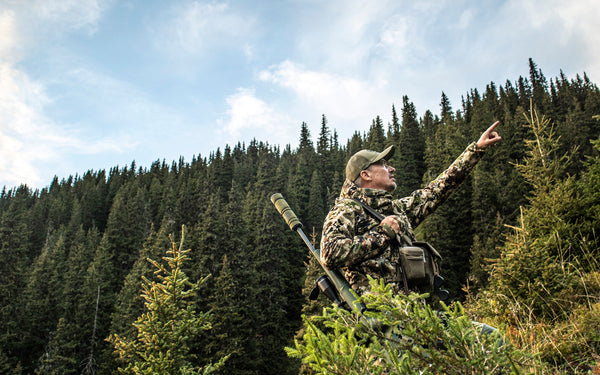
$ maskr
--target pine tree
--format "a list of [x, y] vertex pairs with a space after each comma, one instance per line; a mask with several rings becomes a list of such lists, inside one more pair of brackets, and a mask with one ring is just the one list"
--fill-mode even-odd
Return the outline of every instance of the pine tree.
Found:
[[28, 359], [23, 362], [37, 366], [37, 360], [42, 356], [45, 347], [63, 311], [58, 308], [63, 291], [62, 287], [64, 283], [63, 273], [66, 267], [65, 229], [56, 232], [48, 238], [47, 244], [32, 266], [28, 284], [24, 292], [25, 311], [24, 316], [26, 322], [23, 326], [25, 345], [28, 349]]
[[310, 182], [315, 168], [316, 154], [306, 125], [304, 122], [301, 129], [301, 138], [296, 157], [296, 169], [291, 178], [291, 185], [289, 188], [289, 201], [298, 208], [298, 214], [302, 217], [309, 217], [311, 214], [308, 209], [310, 193]]
[[322, 315], [304, 319], [306, 329], [303, 339], [295, 342], [295, 347], [286, 349], [291, 356], [299, 358], [317, 374], [392, 374], [396, 375], [417, 373], [422, 374], [511, 373], [520, 374], [522, 365], [531, 366], [532, 362], [525, 353], [502, 341], [496, 333], [483, 333], [481, 327], [471, 321], [458, 303], [451, 309], [445, 307], [443, 315], [422, 303], [422, 296], [414, 294], [393, 296], [390, 287], [372, 280], [371, 292], [362, 298], [369, 307], [369, 313], [361, 318], [346, 310], [335, 308], [326, 309]]
[[140, 252], [139, 258], [135, 262], [125, 279], [122, 287], [116, 297], [115, 310], [112, 315], [110, 333], [117, 334], [126, 337], [133, 337], [135, 329], [132, 325], [136, 318], [141, 315], [144, 310], [143, 298], [140, 294], [142, 277], [151, 278], [154, 271], [152, 266], [147, 259], [159, 259], [164, 250], [168, 245], [168, 235], [174, 232], [172, 222], [163, 222], [158, 232], [155, 231], [153, 226]]
[[[471, 181], [468, 177], [455, 192], [429, 217], [416, 230], [417, 237], [431, 243], [441, 254], [443, 258], [443, 276], [446, 280], [445, 286], [451, 293], [452, 298], [462, 297], [461, 290], [469, 271], [470, 248], [472, 243], [471, 210]], [[449, 166], [461, 153], [468, 144], [467, 138], [468, 128], [461, 118], [454, 119], [448, 98], [443, 94], [441, 104], [445, 112], [441, 122], [438, 126], [433, 139], [427, 140], [426, 144], [425, 157], [427, 169], [423, 179], [426, 184]]]
[[87, 269], [100, 240], [100, 236], [96, 228], [92, 228], [86, 233], [81, 227], [74, 235], [71, 248], [64, 272], [64, 283], [57, 307], [61, 315], [58, 323], [52, 333], [37, 371], [41, 373], [72, 374], [81, 374], [84, 361], [89, 356], [90, 346], [89, 338], [93, 328], [93, 321], [89, 317], [95, 314], [93, 306], [97, 298], [97, 291], [92, 291], [87, 296], [84, 284]]
[[264, 313], [255, 306], [256, 299], [260, 298], [256, 293], [254, 286], [255, 273], [253, 267], [253, 260], [247, 255], [249, 251], [247, 244], [248, 235], [243, 216], [239, 211], [243, 201], [241, 189], [234, 183], [229, 193], [229, 198], [223, 217], [225, 224], [221, 236], [224, 240], [222, 244], [223, 257], [219, 273], [216, 277], [212, 293], [206, 298], [206, 302], [198, 301], [210, 307], [214, 314], [212, 335], [205, 340], [201, 340], [197, 346], [202, 347], [200, 353], [211, 361], [216, 361], [226, 353], [232, 354], [224, 365], [223, 372], [229, 374], [244, 374], [251, 373], [256, 359], [261, 354], [256, 351], [254, 336], [256, 331], [255, 323], [258, 317]]
[[516, 166], [533, 188], [528, 205], [522, 208], [519, 223], [513, 226], [501, 248], [501, 255], [490, 270], [490, 283], [473, 302], [472, 309], [485, 319], [498, 322], [506, 326], [510, 339], [528, 351], [538, 353], [547, 373], [588, 373], [597, 367], [597, 361], [600, 351], [593, 322], [598, 322], [600, 318], [597, 301], [589, 298], [600, 291], [600, 281], [598, 277], [598, 253], [596, 243], [597, 211], [588, 217], [587, 210], [598, 203], [597, 190], [592, 190], [596, 179], [599, 162], [598, 158], [591, 159], [586, 172], [595, 177], [577, 182], [567, 172], [572, 153], [561, 153], [558, 139], [549, 119], [532, 110], [527, 116], [528, 124], [532, 129], [532, 139], [526, 140], [527, 157]]
[[322, 195], [323, 195], [323, 190], [321, 183], [321, 175], [319, 169], [315, 169], [312, 175], [310, 182], [309, 200], [308, 201], [307, 211], [308, 215], [305, 220], [307, 227], [310, 230], [314, 229], [320, 231], [326, 214], [325, 207]]
[[398, 161], [395, 164], [398, 176], [397, 196], [407, 196], [412, 192], [421, 186], [422, 178], [425, 171], [424, 162], [424, 157], [425, 141], [417, 120], [417, 114], [413, 103], [409, 101], [408, 96], [403, 96], [402, 121], [402, 126], [398, 137], [397, 152], [394, 158]]
[[385, 135], [382, 119], [378, 115], [373, 121], [370, 127], [369, 131], [367, 135], [365, 144], [365, 148], [372, 150], [379, 151], [383, 150], [386, 143]]
[[[400, 131], [401, 127], [400, 122], [398, 118], [396, 110], [394, 105], [392, 105], [392, 122], [389, 124], [388, 129], [388, 133], [387, 138], [392, 144], [397, 145], [399, 141]], [[415, 115], [416, 117], [416, 112]]]
[[[26, 278], [28, 268], [35, 256], [31, 251], [29, 240], [32, 229], [27, 225], [29, 220], [31, 199], [31, 193], [27, 186], [23, 185], [7, 194], [10, 200], [0, 217], [0, 254], [2, 261], [0, 265], [0, 301], [2, 301], [2, 309], [0, 309], [0, 346], [11, 365], [16, 367], [20, 359], [29, 357], [30, 352], [22, 343], [23, 333], [30, 328], [23, 324], [23, 304], [14, 302], [21, 300], [27, 282]], [[31, 363], [23, 363], [25, 367]]]
[[182, 238], [179, 247], [171, 240], [171, 248], [163, 259], [166, 265], [154, 260], [149, 260], [156, 269], [156, 282], [143, 277], [143, 296], [147, 310], [133, 323], [138, 335], [133, 339], [128, 339], [115, 334], [110, 336], [110, 340], [124, 365], [118, 369], [120, 373], [129, 374], [165, 374], [163, 375], [209, 373], [222, 365], [226, 357], [215, 365], [207, 365], [201, 368], [197, 365], [197, 359], [189, 353], [189, 342], [203, 331], [210, 329], [210, 314], [195, 311], [194, 297], [206, 278], [192, 284], [182, 270], [190, 250], [183, 250], [184, 236], [184, 228], [182, 228]]

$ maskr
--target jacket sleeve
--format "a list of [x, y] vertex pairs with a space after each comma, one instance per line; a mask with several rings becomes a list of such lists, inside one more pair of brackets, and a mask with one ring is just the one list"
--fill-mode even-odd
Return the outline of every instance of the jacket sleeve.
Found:
[[380, 225], [372, 220], [372, 225], [362, 234], [356, 233], [357, 223], [362, 208], [357, 203], [349, 201], [341, 201], [330, 211], [324, 223], [320, 252], [321, 262], [326, 269], [334, 269], [347, 267], [351, 267], [366, 260], [377, 256], [388, 246], [389, 242], [394, 234], [393, 230], [388, 225]]
[[426, 186], [413, 192], [410, 196], [395, 201], [396, 209], [406, 214], [413, 228], [418, 225], [453, 193], [466, 178], [470, 172], [481, 158], [483, 154], [483, 150], [478, 150], [474, 141], [462, 153], [448, 168]]

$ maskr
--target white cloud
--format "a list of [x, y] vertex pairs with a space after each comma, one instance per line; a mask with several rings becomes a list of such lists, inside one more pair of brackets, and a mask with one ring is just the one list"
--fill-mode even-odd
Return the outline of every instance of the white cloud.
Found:
[[41, 169], [45, 165], [49, 165], [60, 162], [67, 158], [77, 155], [112, 152], [119, 152], [123, 150], [122, 140], [104, 139], [87, 141], [82, 138], [80, 132], [55, 123], [44, 115], [44, 109], [50, 102], [47, 98], [43, 86], [33, 81], [24, 73], [4, 63], [0, 65], [0, 185], [17, 185], [24, 183], [30, 186], [38, 186], [46, 182], [49, 177], [48, 172]]
[[226, 100], [228, 107], [226, 118], [217, 121], [230, 144], [241, 138], [247, 139], [253, 137], [252, 134], [260, 134], [261, 137], [268, 135], [270, 140], [275, 143], [284, 144], [290, 141], [284, 136], [290, 132], [292, 126], [292, 121], [288, 116], [278, 112], [277, 110], [271, 107], [264, 101], [256, 97], [254, 90], [245, 88], [239, 88], [233, 95], [229, 96]]
[[466, 10], [462, 12], [458, 21], [457, 26], [460, 29], [465, 29], [470, 25], [473, 18], [474, 17], [473, 10], [470, 9], [466, 9]]
[[170, 50], [177, 54], [182, 52], [194, 56], [204, 56], [212, 50], [227, 48], [239, 49], [246, 54], [251, 49], [251, 45], [245, 41], [251, 39], [252, 32], [256, 25], [254, 19], [251, 15], [241, 13], [235, 8], [230, 7], [227, 2], [216, 2], [206, 3], [198, 1], [194, 1], [181, 6], [177, 5], [171, 11], [166, 24], [162, 28], [159, 44], [165, 49]]
[[16, 21], [14, 12], [10, 10], [0, 10], [0, 61], [6, 63], [13, 62], [16, 58], [14, 55], [16, 46], [18, 46], [19, 42], [18, 34], [16, 30]]
[[37, 15], [41, 22], [47, 23], [60, 30], [73, 30], [87, 28], [91, 34], [96, 31], [97, 24], [104, 12], [114, 2], [111, 0], [61, 0], [57, 1], [39, 0], [32, 0], [28, 6], [31, 12]]
[[523, 21], [540, 30], [544, 33], [545, 37], [567, 50], [573, 48], [584, 59], [583, 64], [590, 67], [585, 70], [597, 81], [600, 77], [600, 51], [597, 47], [600, 43], [600, 23], [597, 18], [600, 13], [600, 2], [595, 0], [561, 1], [557, 0], [545, 1], [522, 2], [514, 0], [510, 2], [511, 11], [520, 11], [525, 17]]
[[259, 79], [291, 90], [303, 104], [310, 106], [316, 113], [326, 113], [328, 117], [344, 120], [352, 120], [370, 114], [381, 106], [381, 101], [384, 97], [387, 84], [385, 81], [375, 82], [362, 81], [352, 77], [346, 77], [329, 73], [306, 70], [294, 63], [287, 60], [260, 73]]
[[15, 185], [23, 183], [31, 185], [38, 185], [41, 177], [38, 165], [39, 161], [51, 161], [57, 157], [60, 149], [74, 146], [79, 142], [71, 138], [49, 123], [41, 114], [42, 108], [47, 101], [42, 87], [29, 79], [27, 75], [6, 63], [0, 63], [0, 179], [4, 184]]
[[386, 27], [382, 31], [380, 35], [380, 42], [378, 43], [378, 47], [385, 48], [402, 48], [406, 47], [409, 43], [407, 35], [409, 31], [409, 25], [408, 20], [404, 17], [392, 17], [392, 22], [386, 22]]
[[[42, 171], [43, 166], [63, 159], [72, 152], [82, 154], [97, 151], [116, 150], [115, 142], [87, 142], [77, 137], [76, 133], [46, 117], [45, 108], [52, 103], [43, 84], [30, 78], [28, 74], [19, 67], [23, 37], [22, 31], [31, 25], [23, 25], [25, 18], [19, 16], [18, 11], [6, 9], [0, 11], [0, 185], [14, 186], [23, 183], [33, 186], [39, 186], [47, 177], [47, 171]], [[44, 4], [40, 2], [34, 5], [41, 7], [43, 17], [51, 17], [53, 22], [57, 22], [62, 13], [65, 17], [84, 18], [85, 1], [78, 5], [71, 3], [64, 3], [59, 10], [49, 8], [52, 3]], [[79, 27], [95, 22], [98, 18], [94, 17], [77, 20]], [[79, 9], [74, 15], [69, 12], [73, 7]]]

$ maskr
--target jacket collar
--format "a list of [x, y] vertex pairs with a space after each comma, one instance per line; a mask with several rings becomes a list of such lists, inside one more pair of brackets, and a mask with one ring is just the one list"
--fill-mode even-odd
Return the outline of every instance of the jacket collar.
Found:
[[365, 188], [361, 188], [353, 182], [347, 179], [346, 179], [344, 183], [340, 194], [340, 198], [358, 199], [368, 205], [375, 209], [377, 209], [383, 205], [387, 206], [388, 203], [393, 199], [391, 193], [384, 190]]

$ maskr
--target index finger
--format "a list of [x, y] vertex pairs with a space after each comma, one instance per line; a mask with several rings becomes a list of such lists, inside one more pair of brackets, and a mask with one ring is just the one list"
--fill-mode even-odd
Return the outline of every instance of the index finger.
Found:
[[488, 128], [486, 132], [488, 132], [488, 133], [494, 130], [494, 129], [499, 123], [499, 121], [494, 122], [489, 128]]

